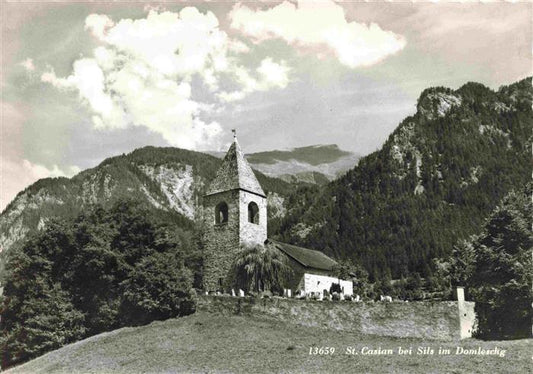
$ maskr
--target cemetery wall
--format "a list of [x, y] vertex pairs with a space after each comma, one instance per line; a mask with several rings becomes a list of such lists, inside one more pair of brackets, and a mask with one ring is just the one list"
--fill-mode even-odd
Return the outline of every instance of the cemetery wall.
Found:
[[393, 302], [357, 302], [343, 301], [339, 302], [304, 300], [277, 298], [263, 299], [248, 297], [243, 298], [226, 296], [199, 296], [198, 311], [226, 315], [260, 315], [299, 325], [341, 330], [374, 335], [400, 337], [409, 337], [444, 340], [457, 340], [471, 336], [475, 319], [473, 302], [463, 302], [460, 309], [457, 301]]

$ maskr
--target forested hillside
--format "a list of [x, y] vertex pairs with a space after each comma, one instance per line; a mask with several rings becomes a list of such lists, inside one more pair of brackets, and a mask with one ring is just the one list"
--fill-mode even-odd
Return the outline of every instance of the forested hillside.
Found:
[[[45, 227], [51, 218], [60, 217], [68, 220], [72, 219], [85, 209], [94, 204], [110, 204], [126, 197], [151, 210], [174, 221], [180, 228], [189, 229], [193, 228], [193, 221], [201, 216], [202, 197], [209, 181], [213, 178], [221, 160], [215, 157], [201, 153], [174, 148], [145, 147], [128, 154], [107, 159], [95, 168], [86, 170], [71, 178], [53, 178], [41, 179], [18, 194], [0, 215], [0, 274], [6, 253], [13, 247], [18, 245], [30, 234]], [[295, 187], [287, 182], [255, 172], [259, 181], [268, 194], [269, 202], [269, 215], [274, 229], [278, 220], [285, 210], [285, 199]]]
[[290, 211], [283, 221], [278, 235], [280, 239], [321, 250], [337, 258], [348, 258], [363, 264], [373, 279], [382, 275], [396, 277], [418, 271], [423, 276], [431, 275], [431, 258], [448, 256], [455, 242], [479, 231], [484, 220], [504, 195], [515, 186], [523, 186], [531, 177], [530, 153], [533, 124], [531, 77], [494, 91], [478, 83], [467, 83], [456, 91], [441, 87], [425, 89], [418, 101], [416, 114], [405, 119], [391, 135], [380, 150], [361, 159], [358, 165], [344, 176], [321, 189], [314, 187], [301, 188], [289, 201]]

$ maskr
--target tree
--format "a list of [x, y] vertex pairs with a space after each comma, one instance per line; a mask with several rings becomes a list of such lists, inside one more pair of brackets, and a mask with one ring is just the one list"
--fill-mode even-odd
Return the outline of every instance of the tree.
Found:
[[122, 200], [107, 208], [98, 205], [92, 207], [72, 221], [50, 221], [44, 230], [28, 240], [16, 251], [10, 251], [5, 273], [0, 326], [2, 331], [1, 350], [4, 368], [24, 361], [73, 341], [126, 325], [135, 325], [147, 323], [155, 319], [161, 319], [188, 314], [194, 312], [194, 300], [191, 295], [192, 277], [185, 264], [186, 259], [191, 261], [184, 253], [195, 252], [189, 236], [184, 234], [178, 227], [171, 226], [129, 200]]
[[530, 221], [533, 214], [533, 206], [530, 198], [532, 187], [530, 183], [522, 193], [513, 192], [509, 193], [488, 219], [482, 234], [474, 244], [476, 253], [475, 260], [475, 269], [472, 278], [472, 293], [476, 302], [476, 310], [479, 321], [479, 336], [485, 338], [518, 338], [531, 336], [531, 329], [533, 293], [531, 286], [533, 281], [533, 234], [530, 228]]
[[389, 295], [392, 293], [393, 289], [391, 277], [389, 272], [375, 283], [375, 291], [380, 294], [383, 295]]
[[186, 315], [194, 312], [194, 301], [190, 292], [192, 284], [192, 276], [190, 271], [183, 266], [183, 262], [176, 253], [157, 253], [149, 257], [146, 257], [140, 261], [127, 279], [120, 284], [124, 296], [121, 306], [121, 319], [125, 325], [142, 325], [154, 320], [161, 320], [182, 315]]
[[450, 258], [449, 277], [452, 287], [463, 286], [469, 283], [475, 270], [475, 262], [476, 250], [473, 244], [477, 241], [477, 236], [472, 236], [467, 240], [462, 240], [456, 245], [454, 247], [452, 251], [452, 255]]
[[405, 288], [406, 298], [410, 300], [421, 300], [423, 297], [422, 288], [421, 290], [422, 284], [422, 280], [419, 273], [415, 272], [412, 276], [408, 277], [406, 280]]
[[358, 268], [351, 259], [346, 259], [348, 260], [337, 260], [337, 264], [333, 267], [332, 271], [335, 277], [342, 279], [350, 279], [356, 276], [356, 272], [358, 271]]
[[[3, 333], [0, 342], [2, 354], [2, 367], [7, 367], [27, 360], [81, 338], [86, 332], [84, 325], [84, 315], [74, 307], [69, 294], [61, 288], [60, 283], [53, 283], [50, 276], [51, 262], [40, 256], [31, 257], [24, 253], [17, 253], [12, 255], [8, 264], [9, 271], [12, 276], [6, 284], [2, 302], [2, 319], [0, 325]], [[38, 271], [31, 274], [30, 269]]]
[[353, 289], [354, 293], [360, 295], [367, 296], [370, 291], [369, 284], [369, 275], [362, 265], [355, 263], [350, 259], [345, 260], [337, 260], [338, 264], [333, 269], [334, 276], [338, 278], [348, 280], [352, 280], [353, 284]]
[[236, 288], [240, 288], [246, 291], [250, 291], [259, 292], [269, 290], [273, 292], [281, 293], [292, 271], [288, 265], [285, 256], [278, 250], [274, 247], [269, 245], [265, 246], [255, 245], [257, 246], [245, 248], [237, 257], [233, 265], [233, 283]]

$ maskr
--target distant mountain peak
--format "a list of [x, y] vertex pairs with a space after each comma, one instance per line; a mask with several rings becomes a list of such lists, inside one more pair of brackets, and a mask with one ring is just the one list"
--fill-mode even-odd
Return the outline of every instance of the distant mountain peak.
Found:
[[336, 144], [317, 144], [301, 147], [297, 147], [286, 150], [277, 150], [254, 153], [247, 155], [247, 159], [253, 166], [253, 167], [270, 176], [281, 177], [285, 180], [298, 181], [309, 183], [323, 184], [325, 180], [331, 180], [337, 177], [356, 165], [360, 155], [355, 153], [343, 150]]
[[293, 148], [288, 150], [277, 150], [253, 153], [246, 156], [250, 163], [257, 164], [273, 164], [279, 161], [290, 161], [292, 160], [305, 163], [316, 166], [322, 164], [331, 163], [337, 161], [341, 158], [352, 154], [354, 153], [342, 150], [335, 144], [319, 145], [313, 145]]
[[439, 90], [435, 89], [427, 92], [419, 99], [416, 110], [430, 120], [439, 117], [443, 117], [455, 106], [460, 106], [462, 102], [462, 97], [454, 92]]

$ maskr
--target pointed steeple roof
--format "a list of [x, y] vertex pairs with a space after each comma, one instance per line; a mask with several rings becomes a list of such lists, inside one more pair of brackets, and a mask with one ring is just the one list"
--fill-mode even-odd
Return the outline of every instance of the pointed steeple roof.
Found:
[[265, 197], [266, 196], [251, 168], [245, 158], [235, 137], [234, 140], [223, 160], [221, 165], [217, 172], [215, 177], [208, 188], [206, 195], [210, 195], [221, 192], [230, 190], [239, 189], [245, 190], [259, 195]]

